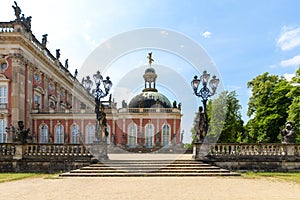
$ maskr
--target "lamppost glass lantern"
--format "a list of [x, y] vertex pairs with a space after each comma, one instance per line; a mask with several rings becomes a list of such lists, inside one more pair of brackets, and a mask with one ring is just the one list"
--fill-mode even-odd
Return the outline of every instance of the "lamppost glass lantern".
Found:
[[[210, 76], [210, 75], [205, 69], [199, 79], [198, 76], [195, 75], [193, 80], [191, 81], [191, 85], [193, 89], [195, 95], [200, 98], [203, 104], [203, 108], [201, 105], [199, 108], [199, 115], [197, 116], [195, 128], [197, 135], [196, 143], [197, 142], [202, 142], [208, 130], [208, 118], [206, 108], [207, 102], [209, 98], [215, 94], [219, 83], [219, 79], [217, 79], [215, 74], [209, 82]], [[212, 89], [209, 89], [207, 85], [210, 85], [208, 86]], [[202, 87], [198, 86], [202, 85]]]
[[[95, 100], [96, 125], [93, 153], [95, 157], [96, 154], [98, 160], [104, 159], [108, 159], [107, 152], [107, 136], [108, 138], [106, 114], [104, 110], [104, 106], [101, 102], [101, 99], [107, 96], [112, 86], [112, 82], [111, 82], [109, 77], [106, 77], [105, 81], [99, 70], [93, 76], [96, 86], [96, 88], [92, 90], [91, 94], [94, 96]], [[82, 82], [84, 87], [90, 92], [91, 86], [94, 84], [89, 82], [91, 82], [89, 76], [87, 76]], [[101, 88], [102, 85], [102, 90]]]

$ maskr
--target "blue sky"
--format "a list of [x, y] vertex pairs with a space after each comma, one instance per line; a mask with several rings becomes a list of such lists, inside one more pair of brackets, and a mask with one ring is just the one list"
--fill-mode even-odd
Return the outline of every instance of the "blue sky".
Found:
[[[185, 35], [200, 45], [207, 53], [214, 62], [218, 69], [225, 89], [231, 91], [236, 89], [242, 108], [242, 115], [246, 122], [247, 103], [251, 93], [247, 87], [247, 82], [258, 75], [267, 71], [271, 74], [284, 75], [288, 77], [292, 76], [300, 63], [300, 1], [294, 0], [253, 0], [249, 1], [231, 0], [216, 0], [208, 1], [196, 0], [192, 1], [144, 0], [123, 0], [115, 1], [77, 0], [73, 1], [67, 0], [62, 1], [56, 0], [47, 1], [29, 0], [18, 0], [18, 4], [26, 16], [32, 16], [32, 29], [35, 36], [40, 40], [43, 34], [48, 33], [48, 48], [55, 55], [55, 49], [61, 49], [61, 62], [69, 57], [69, 68], [71, 72], [80, 67], [95, 48], [113, 36], [139, 28], [155, 27], [173, 30]], [[0, 15], [0, 21], [9, 21], [15, 19], [12, 7], [14, 1], [8, 0], [1, 0]], [[136, 60], [131, 56], [121, 64], [143, 65], [147, 63], [145, 56]], [[167, 65], [154, 57], [155, 63]], [[191, 82], [192, 77], [185, 82]]]

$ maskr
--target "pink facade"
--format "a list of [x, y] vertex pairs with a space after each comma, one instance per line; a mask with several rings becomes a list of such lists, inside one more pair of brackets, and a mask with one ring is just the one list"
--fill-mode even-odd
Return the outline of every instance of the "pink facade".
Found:
[[[61, 64], [59, 58], [53, 56], [44, 44], [36, 39], [29, 28], [20, 20], [9, 22], [0, 22], [0, 143], [8, 143], [13, 142], [14, 131], [18, 126], [18, 121], [23, 121], [26, 128], [30, 128], [32, 138], [30, 142], [39, 143], [92, 143], [94, 139], [96, 119], [94, 108], [95, 104], [93, 96], [88, 93], [77, 79], [76, 75]], [[168, 99], [155, 88], [155, 81], [157, 76], [154, 69], [150, 67], [145, 72], [145, 89], [140, 93], [155, 96], [154, 101], [146, 98], [141, 100], [138, 95], [126, 107], [118, 108], [114, 102], [104, 102], [107, 116], [110, 143], [130, 147], [143, 147], [164, 146], [180, 143], [181, 109], [171, 105]], [[151, 81], [154, 76], [154, 88]]]

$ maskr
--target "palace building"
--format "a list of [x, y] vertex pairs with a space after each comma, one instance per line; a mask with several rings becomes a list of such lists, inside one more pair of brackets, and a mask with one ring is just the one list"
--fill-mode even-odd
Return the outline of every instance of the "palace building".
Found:
[[[23, 121], [25, 127], [30, 129], [30, 138], [27, 142], [61, 144], [66, 143], [77, 144], [81, 143], [90, 144], [94, 142], [96, 119], [94, 98], [77, 79], [78, 72], [72, 73], [68, 70], [68, 59], [63, 65], [60, 60], [60, 49], [56, 50], [55, 57], [47, 48], [47, 34], [43, 35], [41, 43], [31, 32], [31, 17], [25, 17], [16, 3], [14, 7], [16, 18], [13, 22], [0, 22], [0, 143], [9, 143], [13, 142], [18, 126], [18, 121]], [[112, 145], [121, 146], [128, 148], [147, 148], [168, 146], [181, 144], [181, 105], [171, 104], [167, 97], [157, 91], [155, 84], [157, 75], [150, 63], [143, 76], [145, 81], [145, 87], [141, 93], [132, 98], [128, 105], [124, 102], [120, 109], [116, 103], [110, 100], [103, 102], [107, 120], [109, 136], [109, 140]]]

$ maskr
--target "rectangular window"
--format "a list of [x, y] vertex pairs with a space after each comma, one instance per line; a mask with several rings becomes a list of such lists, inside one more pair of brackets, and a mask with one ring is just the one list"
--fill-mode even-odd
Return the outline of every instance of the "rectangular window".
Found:
[[0, 103], [7, 103], [7, 87], [5, 86], [0, 86]]
[[5, 143], [7, 142], [7, 138], [6, 125], [6, 121], [5, 119], [1, 119], [0, 122], [0, 143]]

